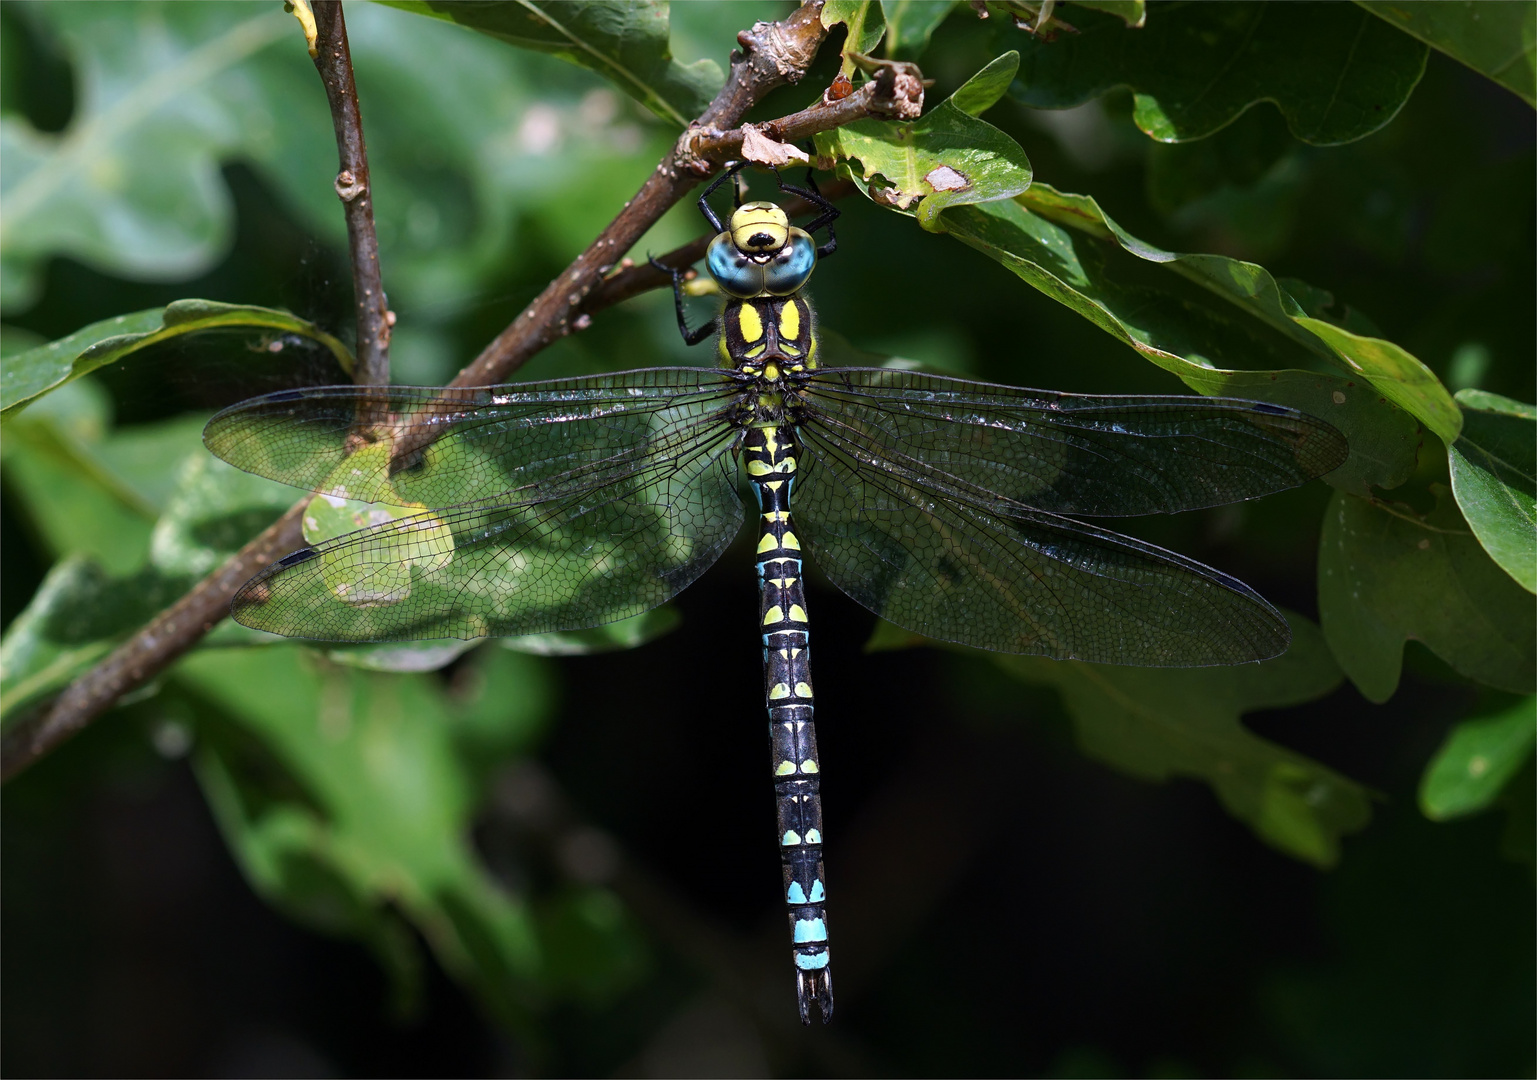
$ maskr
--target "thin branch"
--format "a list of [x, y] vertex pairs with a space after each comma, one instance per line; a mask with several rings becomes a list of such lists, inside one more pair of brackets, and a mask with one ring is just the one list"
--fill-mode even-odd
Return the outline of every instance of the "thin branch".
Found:
[[354, 381], [361, 385], [380, 386], [389, 385], [389, 349], [393, 316], [389, 311], [380, 270], [367, 153], [341, 0], [315, 0], [312, 6], [316, 31], [314, 62], [325, 89], [333, 121], [339, 161], [334, 188], [343, 205], [347, 228], [355, 293], [357, 337]]

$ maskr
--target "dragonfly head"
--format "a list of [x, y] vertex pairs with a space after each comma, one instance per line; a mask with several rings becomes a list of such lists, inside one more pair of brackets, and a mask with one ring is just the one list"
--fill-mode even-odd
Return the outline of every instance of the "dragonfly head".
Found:
[[801, 290], [816, 264], [816, 245], [809, 233], [790, 225], [783, 209], [771, 202], [751, 202], [738, 207], [731, 216], [727, 228], [713, 239], [707, 251], [706, 265], [711, 276], [727, 295], [741, 299], [763, 296], [787, 296]]

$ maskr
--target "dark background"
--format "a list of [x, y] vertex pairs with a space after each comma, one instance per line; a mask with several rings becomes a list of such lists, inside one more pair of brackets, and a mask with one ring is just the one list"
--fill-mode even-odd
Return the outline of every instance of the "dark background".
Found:
[[[1246, 716], [1250, 728], [1369, 785], [1380, 794], [1370, 828], [1345, 842], [1342, 865], [1323, 873], [1266, 848], [1195, 782], [1146, 785], [1081, 756], [1056, 696], [1009, 680], [981, 658], [927, 650], [865, 654], [874, 618], [813, 577], [817, 684], [839, 979], [837, 1020], [828, 1030], [752, 1029], [672, 940], [723, 936], [755, 965], [743, 976], [791, 1015], [765, 763], [749, 549], [742, 541], [680, 599], [681, 629], [632, 652], [552, 661], [561, 701], [538, 757], [582, 820], [600, 828], [663, 896], [666, 926], [645, 923], [646, 975], [604, 1005], [558, 1004], [535, 1036], [499, 1032], [432, 962], [420, 1015], [392, 1019], [387, 982], [363, 948], [301, 930], [253, 896], [224, 847], [185, 760], [155, 751], [152, 701], [124, 706], [3, 790], [3, 1008], [0, 1070], [6, 1075], [747, 1075], [755, 1073], [1011, 1076], [1532, 1075], [1534, 897], [1530, 866], [1501, 858], [1503, 811], [1448, 825], [1425, 821], [1414, 798], [1424, 764], [1475, 694], [1428, 652], [1411, 645], [1404, 684], [1388, 705], [1370, 706], [1349, 685], [1306, 707]], [[1148, 193], [1160, 148], [1131, 129], [1129, 97], [1105, 102], [1112, 147], [1090, 168], [1007, 100], [987, 116], [1027, 147], [1038, 176], [1065, 190], [1091, 191], [1130, 232], [1166, 246], [1261, 258], [1271, 271], [1328, 286], [1443, 375], [1471, 326], [1497, 357], [1483, 388], [1532, 399], [1532, 113], [1515, 98], [1433, 51], [1425, 79], [1395, 124], [1360, 144], [1327, 150], [1291, 145], [1308, 178], [1287, 196], [1291, 228], [1262, 245], [1241, 213], [1182, 219]], [[845, 202], [838, 254], [812, 285], [824, 321], [854, 342], [994, 378], [1075, 391], [1177, 391], [1172, 381], [1089, 325], [953, 242], [899, 226], [857, 197]], [[342, 254], [308, 233], [249, 165], [224, 170], [237, 207], [237, 239], [217, 268], [193, 282], [131, 283], [58, 258], [39, 302], [6, 322], [52, 339], [95, 319], [191, 296], [285, 306], [347, 332]], [[1315, 485], [1244, 509], [1243, 534], [1272, 533], [1275, 542], [1239, 544], [1221, 511], [1141, 524], [1141, 534], [1240, 576], [1273, 601], [1317, 619], [1311, 552], [1326, 491]], [[53, 131], [69, 120], [72, 82], [66, 58], [4, 6], [9, 107]], [[471, 356], [566, 260], [532, 220], [525, 246], [486, 282], [487, 302], [449, 327], [460, 356]], [[19, 508], [0, 490], [4, 619], [24, 606], [48, 564]], [[107, 376], [121, 421], [148, 420], [187, 408], [192, 381], [127, 363]], [[954, 17], [935, 41], [935, 102], [974, 69], [983, 47]], [[599, 318], [583, 352], [616, 348], [667, 312], [655, 299]], [[1505, 203], [1469, 207], [1463, 194], [1494, 173], [1516, 177]], [[477, 834], [493, 864], [510, 827], [490, 808]], [[1234, 126], [1262, 145], [1277, 117], [1262, 104]], [[1469, 219], [1460, 233], [1459, 261], [1439, 249], [1447, 215]]]

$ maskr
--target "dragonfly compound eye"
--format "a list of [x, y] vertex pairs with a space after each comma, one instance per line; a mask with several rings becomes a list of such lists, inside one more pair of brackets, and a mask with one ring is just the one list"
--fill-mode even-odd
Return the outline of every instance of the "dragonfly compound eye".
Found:
[[725, 294], [734, 298], [745, 299], [763, 295], [766, 266], [740, 251], [734, 243], [730, 232], [721, 232], [711, 242], [706, 253], [706, 266], [709, 273]]
[[809, 234], [798, 228], [790, 228], [787, 241], [780, 250], [764, 268], [763, 291], [772, 296], [788, 296], [802, 289], [815, 268], [817, 260], [815, 242]]

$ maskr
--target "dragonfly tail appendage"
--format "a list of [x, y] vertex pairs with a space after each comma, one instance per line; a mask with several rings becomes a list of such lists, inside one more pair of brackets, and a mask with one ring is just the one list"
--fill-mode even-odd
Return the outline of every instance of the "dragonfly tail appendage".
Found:
[[809, 637], [800, 548], [789, 510], [796, 463], [794, 438], [786, 428], [766, 427], [750, 429], [744, 448], [747, 469], [762, 508], [756, 564], [760, 590], [760, 621], [764, 650], [765, 690], [769, 716], [782, 880], [790, 927], [801, 1019], [809, 1025], [813, 1002], [825, 1023], [833, 1008], [827, 925], [819, 762], [815, 734], [813, 699], [809, 667]]

